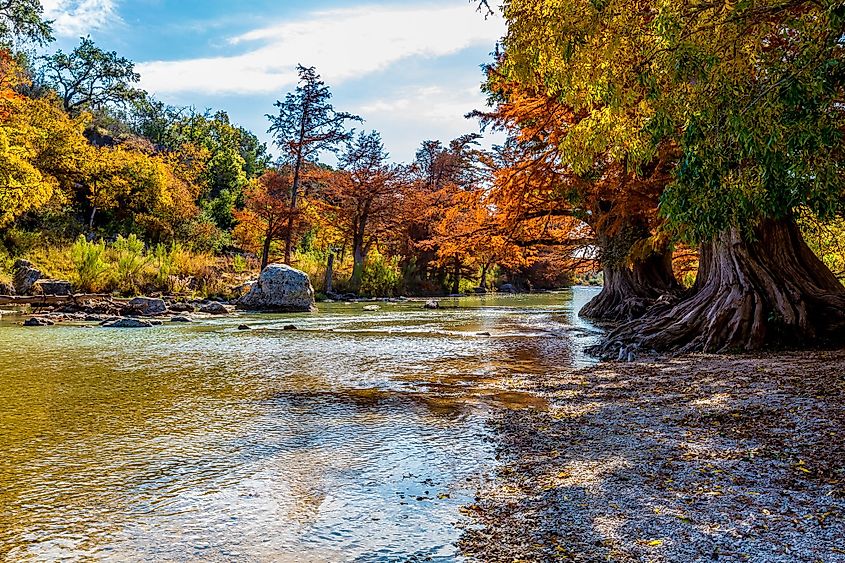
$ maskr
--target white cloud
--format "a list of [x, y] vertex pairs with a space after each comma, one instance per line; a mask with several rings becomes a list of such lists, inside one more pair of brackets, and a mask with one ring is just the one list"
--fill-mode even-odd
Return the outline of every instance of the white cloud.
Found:
[[101, 28], [106, 24], [117, 19], [115, 9], [116, 0], [42, 0], [46, 19], [54, 20], [53, 27], [55, 33], [59, 36], [71, 37], [85, 35], [91, 31]]
[[[367, 118], [364, 129], [374, 128], [381, 131], [386, 145], [395, 159], [409, 161], [422, 141], [428, 139], [447, 142], [461, 135], [478, 131], [478, 121], [465, 119], [464, 115], [472, 110], [485, 108], [485, 98], [479, 87], [480, 73], [477, 78], [471, 74], [454, 86], [424, 85], [399, 89], [369, 101], [353, 109]], [[488, 147], [495, 143], [502, 143], [502, 135], [487, 133], [481, 144]]]
[[230, 39], [233, 48], [254, 47], [239, 55], [178, 61], [154, 61], [137, 65], [145, 89], [158, 94], [185, 92], [200, 92], [210, 94], [251, 94], [275, 92], [296, 82], [295, 66], [300, 63], [315, 66], [327, 82], [334, 85], [380, 71], [401, 60], [416, 56], [439, 57], [456, 53], [474, 45], [489, 45], [491, 49], [505, 29], [500, 19], [485, 19], [467, 3], [458, 1], [457, 5], [407, 8], [373, 6], [351, 9], [315, 12], [297, 21], [289, 21], [252, 31]]

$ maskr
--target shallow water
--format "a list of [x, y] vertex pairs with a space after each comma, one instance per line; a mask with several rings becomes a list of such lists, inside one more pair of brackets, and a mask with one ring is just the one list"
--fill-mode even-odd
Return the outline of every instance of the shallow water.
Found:
[[[596, 339], [595, 331], [574, 314], [596, 290], [580, 289], [541, 296], [467, 298], [441, 302], [447, 309], [426, 312], [419, 302], [383, 305], [379, 312], [363, 313], [363, 305], [324, 304], [319, 315], [242, 316], [140, 330], [122, 330], [65, 326], [31, 329], [15, 325], [21, 318], [2, 317], [0, 329], [0, 559], [80, 559], [340, 561], [454, 561], [463, 518], [458, 507], [471, 502], [477, 487], [495, 468], [493, 436], [484, 424], [492, 408], [543, 408], [539, 397], [507, 392], [507, 378], [591, 363], [582, 350]], [[248, 333], [235, 330], [240, 323], [253, 327]], [[293, 323], [299, 331], [282, 330]]]

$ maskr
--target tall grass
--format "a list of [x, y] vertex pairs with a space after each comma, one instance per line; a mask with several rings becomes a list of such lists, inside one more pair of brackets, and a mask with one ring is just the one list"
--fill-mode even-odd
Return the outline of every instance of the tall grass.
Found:
[[106, 250], [105, 244], [102, 240], [98, 242], [89, 242], [84, 235], [80, 235], [71, 248], [70, 254], [74, 265], [76, 276], [74, 282], [78, 291], [87, 292], [97, 291], [101, 279], [108, 268], [104, 258]]

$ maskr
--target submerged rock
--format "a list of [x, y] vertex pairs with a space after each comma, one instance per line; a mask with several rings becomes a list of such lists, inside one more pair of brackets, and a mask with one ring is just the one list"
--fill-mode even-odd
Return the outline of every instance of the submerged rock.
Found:
[[202, 313], [214, 315], [227, 315], [230, 311], [222, 303], [216, 302], [210, 302], [205, 304], [200, 307], [199, 312]]
[[51, 326], [55, 325], [55, 322], [49, 319], [43, 318], [33, 317], [24, 322], [22, 326], [29, 327], [40, 327]]
[[258, 281], [253, 284], [248, 294], [237, 301], [237, 308], [245, 310], [279, 312], [311, 312], [316, 311], [314, 291], [309, 278], [305, 273], [283, 264], [271, 264], [264, 269]]
[[102, 326], [106, 328], [151, 328], [155, 325], [151, 322], [143, 320], [130, 318], [124, 318], [103, 324]]
[[176, 316], [172, 318], [171, 317], [171, 322], [176, 323], [192, 323], [193, 321], [192, 319], [186, 316]]
[[137, 297], [128, 302], [128, 309], [145, 316], [152, 316], [166, 313], [167, 309], [166, 304], [163, 299], [143, 297]]

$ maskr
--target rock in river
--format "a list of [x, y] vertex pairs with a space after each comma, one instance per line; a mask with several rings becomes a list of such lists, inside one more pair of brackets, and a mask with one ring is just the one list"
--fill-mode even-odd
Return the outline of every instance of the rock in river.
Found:
[[283, 264], [271, 264], [262, 272], [258, 281], [253, 284], [248, 294], [237, 301], [237, 308], [246, 310], [280, 312], [311, 312], [316, 311], [314, 291], [307, 274]]
[[439, 302], [435, 300], [430, 300], [425, 303], [424, 308], [426, 309], [435, 310], [440, 308]]
[[23, 323], [23, 326], [28, 327], [38, 327], [51, 326], [55, 325], [55, 322], [49, 319], [43, 318], [33, 317], [35, 318], [31, 318]]
[[208, 303], [201, 306], [199, 310], [200, 313], [215, 315], [225, 315], [229, 314], [229, 310], [221, 303], [214, 301]]
[[101, 325], [106, 328], [150, 328], [154, 326], [151, 322], [138, 319], [129, 318], [125, 318], [106, 323], [107, 324]]
[[184, 316], [176, 316], [172, 318], [171, 317], [171, 322], [174, 323], [192, 323], [193, 321], [190, 317]]
[[128, 302], [128, 308], [137, 313], [146, 316], [151, 316], [163, 314], [168, 310], [166, 304], [162, 299], [143, 297], [137, 297]]

